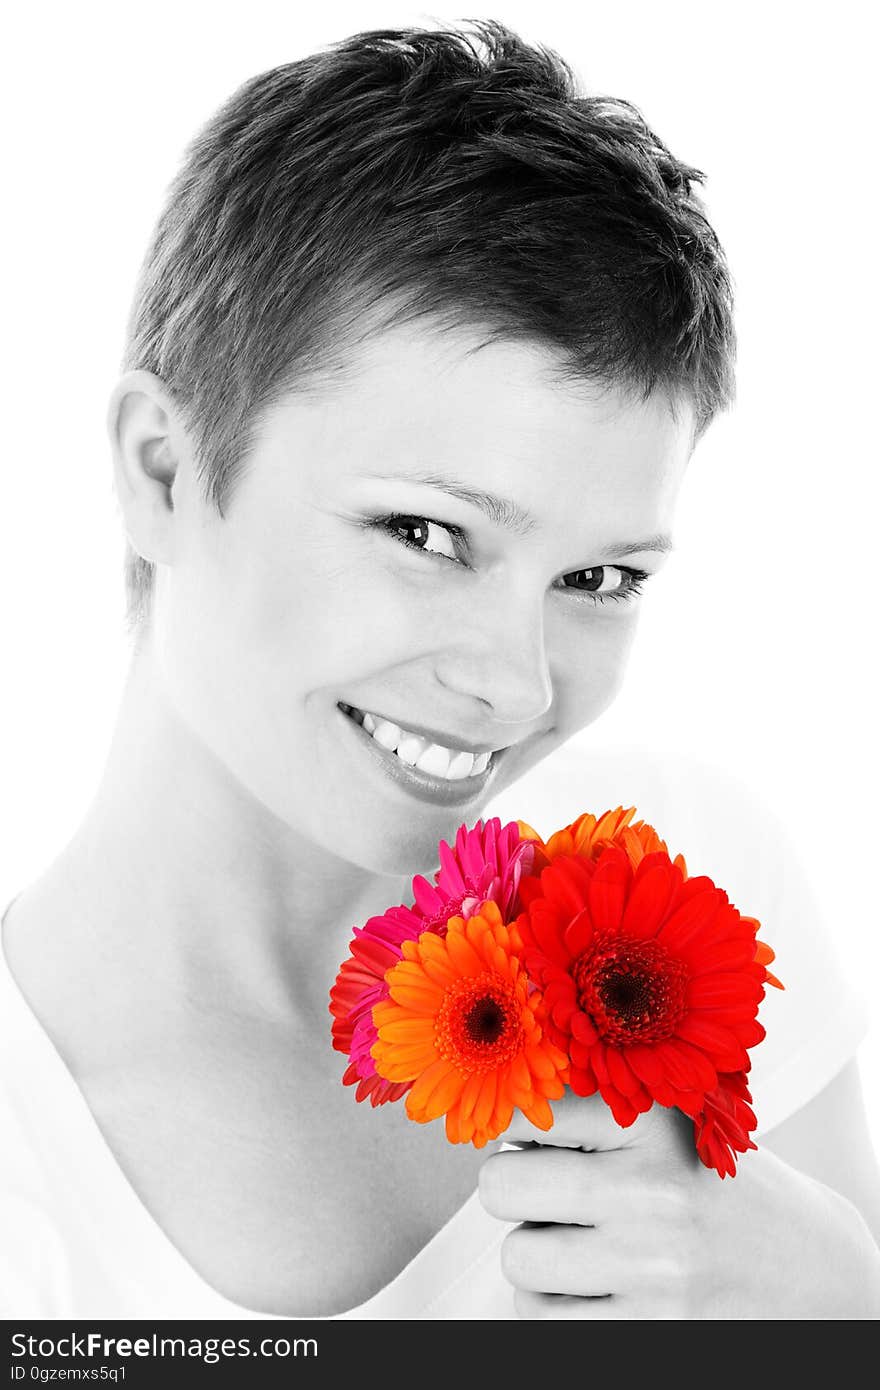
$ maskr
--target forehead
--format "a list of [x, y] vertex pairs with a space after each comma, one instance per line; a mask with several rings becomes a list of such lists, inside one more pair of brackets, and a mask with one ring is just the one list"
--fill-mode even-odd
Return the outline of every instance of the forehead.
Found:
[[260, 452], [290, 470], [295, 452], [301, 479], [319, 488], [336, 483], [356, 484], [429, 475], [440, 485], [445, 474], [515, 500], [524, 508], [564, 517], [573, 500], [590, 498], [592, 506], [646, 501], [680, 477], [693, 445], [693, 408], [658, 391], [644, 400], [629, 391], [584, 380], [562, 380], [560, 357], [534, 342], [487, 341], [485, 335], [458, 327], [441, 332], [421, 322], [383, 331], [359, 345], [347, 358], [343, 370], [319, 385], [293, 390], [268, 412], [260, 432]]
[[561, 353], [532, 340], [488, 337], [490, 332], [426, 318], [416, 322], [373, 330], [357, 345], [338, 357], [326, 375], [316, 374], [317, 387], [307, 380], [304, 393], [325, 401], [363, 405], [368, 399], [394, 406], [393, 421], [398, 429], [428, 416], [443, 419], [453, 402], [466, 419], [537, 429], [548, 412], [562, 425], [569, 414], [572, 421], [581, 418], [586, 406], [597, 423], [632, 412], [646, 420], [666, 414], [672, 424], [692, 424], [693, 412], [683, 400], [676, 402], [662, 389], [650, 398], [648, 411], [639, 410], [641, 393], [566, 373]]

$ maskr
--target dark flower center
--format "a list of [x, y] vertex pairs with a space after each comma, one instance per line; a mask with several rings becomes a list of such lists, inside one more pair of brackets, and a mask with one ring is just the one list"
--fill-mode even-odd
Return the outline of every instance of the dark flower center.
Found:
[[610, 1043], [654, 1042], [670, 1036], [676, 1024], [686, 1011], [685, 997], [688, 974], [685, 964], [670, 954], [662, 944], [653, 939], [638, 941], [623, 935], [605, 934], [597, 938], [590, 949], [577, 959], [571, 967], [580, 1008], [590, 1016], [601, 1036]]
[[644, 1018], [650, 1010], [652, 996], [649, 980], [642, 976], [611, 968], [606, 971], [599, 985], [599, 991], [606, 1006], [628, 1022], [635, 1023]]
[[490, 996], [485, 996], [474, 1002], [464, 1015], [462, 1021], [465, 1031], [474, 1042], [481, 1044], [490, 1044], [496, 1042], [504, 1029], [505, 1013], [498, 1001]]
[[524, 1037], [520, 1016], [521, 1010], [513, 984], [490, 970], [479, 976], [461, 978], [448, 987], [435, 1024], [435, 1040], [439, 1053], [465, 1073], [488, 1071], [510, 1061], [523, 1045]]

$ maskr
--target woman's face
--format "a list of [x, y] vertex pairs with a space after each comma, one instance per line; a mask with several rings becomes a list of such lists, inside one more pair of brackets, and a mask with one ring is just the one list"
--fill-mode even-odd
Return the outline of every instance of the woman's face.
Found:
[[321, 394], [290, 395], [268, 411], [223, 519], [202, 501], [191, 465], [182, 462], [174, 486], [175, 561], [160, 567], [153, 612], [161, 667], [174, 708], [251, 793], [306, 839], [373, 871], [400, 874], [434, 863], [437, 841], [478, 816], [487, 801], [599, 716], [620, 686], [637, 619], [639, 574], [658, 570], [691, 444], [693, 416], [683, 405], [674, 416], [664, 395], [639, 403], [618, 392], [554, 384], [549, 357], [536, 346], [502, 342], [466, 355], [481, 340], [462, 331], [440, 336], [421, 326], [390, 331], [361, 350], [352, 379]]

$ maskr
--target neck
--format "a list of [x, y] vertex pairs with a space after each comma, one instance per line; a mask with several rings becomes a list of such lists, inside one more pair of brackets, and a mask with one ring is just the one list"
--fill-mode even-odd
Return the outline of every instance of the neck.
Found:
[[71, 917], [85, 937], [83, 948], [118, 963], [127, 976], [134, 969], [161, 988], [164, 997], [177, 990], [206, 1007], [236, 1004], [250, 1012], [290, 1018], [291, 1014], [326, 1019], [327, 994], [355, 926], [392, 904], [411, 901], [410, 880], [371, 873], [305, 840], [247, 791], [168, 703], [148, 647], [135, 652], [102, 778], [82, 823], [51, 872], [79, 908]]

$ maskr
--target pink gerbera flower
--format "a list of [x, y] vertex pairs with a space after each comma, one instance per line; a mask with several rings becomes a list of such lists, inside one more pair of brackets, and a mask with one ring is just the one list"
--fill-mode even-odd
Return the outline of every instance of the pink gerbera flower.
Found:
[[369, 1099], [374, 1106], [401, 1098], [412, 1083], [390, 1083], [377, 1075], [371, 1051], [378, 1037], [373, 1021], [373, 1005], [389, 997], [385, 973], [403, 957], [402, 942], [416, 939], [428, 930], [443, 936], [451, 917], [470, 918], [484, 901], [495, 901], [506, 923], [519, 911], [519, 887], [522, 876], [530, 872], [534, 856], [533, 844], [522, 837], [515, 821], [503, 827], [498, 816], [485, 822], [479, 819], [471, 829], [462, 824], [457, 831], [454, 848], [442, 840], [439, 846], [440, 865], [431, 884], [422, 874], [412, 879], [413, 904], [393, 907], [354, 930], [349, 957], [343, 962], [330, 993], [333, 1047], [349, 1056], [349, 1065], [343, 1077], [344, 1084], [357, 1084], [356, 1100]]

